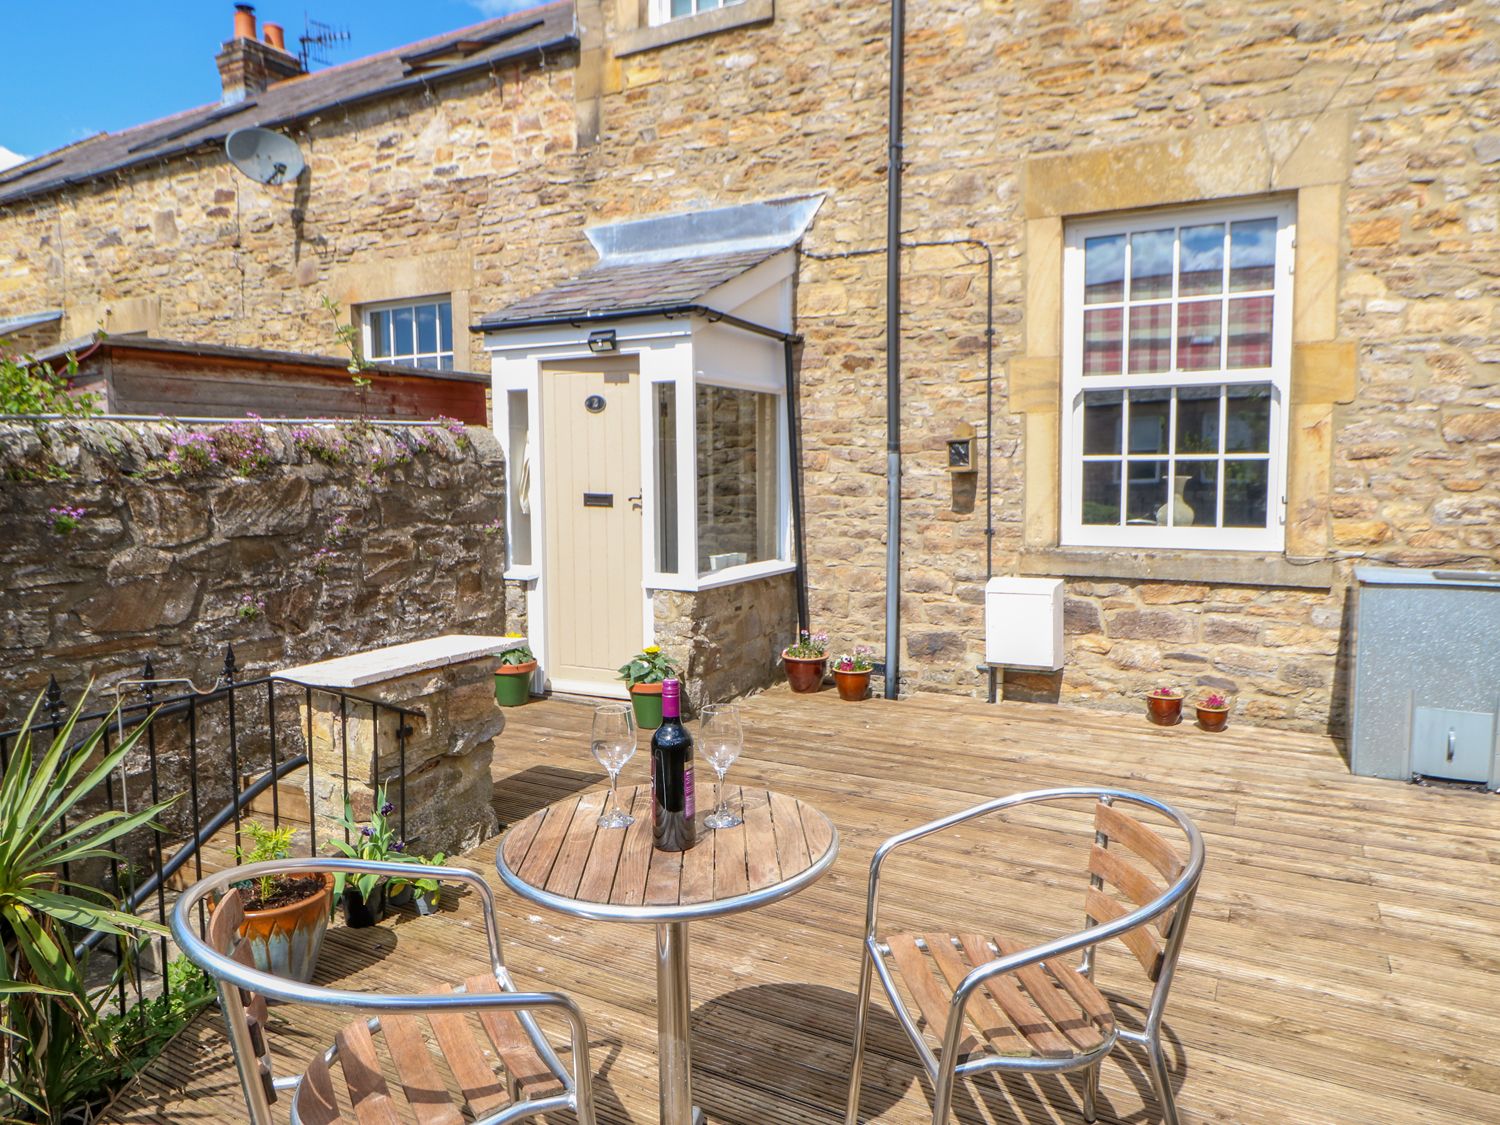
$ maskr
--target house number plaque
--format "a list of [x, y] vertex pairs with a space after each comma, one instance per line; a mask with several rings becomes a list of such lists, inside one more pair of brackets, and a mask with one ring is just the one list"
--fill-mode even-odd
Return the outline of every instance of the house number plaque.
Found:
[[602, 395], [596, 394], [591, 394], [585, 400], [585, 406], [589, 413], [596, 414], [600, 413], [605, 409], [606, 401]]

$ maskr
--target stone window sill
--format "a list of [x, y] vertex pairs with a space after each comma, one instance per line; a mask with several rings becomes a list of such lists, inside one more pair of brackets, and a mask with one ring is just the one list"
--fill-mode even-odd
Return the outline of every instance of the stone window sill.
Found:
[[638, 28], [618, 34], [612, 46], [614, 55], [618, 58], [721, 32], [771, 21], [774, 17], [774, 0], [742, 0], [742, 2], [658, 25]]
[[1236, 585], [1328, 590], [1334, 585], [1335, 572], [1334, 563], [1324, 560], [1297, 564], [1280, 554], [1199, 552], [1071, 548], [1026, 550], [1019, 558], [1017, 572], [1022, 575], [1162, 581], [1214, 585]]

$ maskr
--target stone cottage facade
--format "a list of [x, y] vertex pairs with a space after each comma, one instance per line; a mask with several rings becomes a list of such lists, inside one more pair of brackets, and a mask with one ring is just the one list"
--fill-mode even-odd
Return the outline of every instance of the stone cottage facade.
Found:
[[[1232, 691], [1247, 720], [1342, 730], [1354, 564], [1483, 568], [1500, 562], [1500, 411], [1496, 405], [1500, 295], [1500, 5], [1484, 0], [1446, 4], [1215, 2], [1183, 8], [1128, 0], [961, 4], [940, 0], [908, 10], [904, 172], [902, 688], [984, 693], [984, 584], [989, 573], [1063, 578], [1067, 658], [1061, 672], [1003, 669], [1001, 693], [1121, 708], [1159, 681]], [[884, 247], [889, 9], [875, 4], [748, 0], [718, 8], [578, 0], [408, 48], [389, 82], [270, 121], [303, 149], [309, 169], [295, 185], [257, 185], [223, 159], [224, 125], [202, 124], [200, 144], [141, 159], [122, 133], [117, 154], [88, 163], [87, 143], [56, 155], [87, 165], [64, 177], [44, 159], [0, 177], [0, 320], [53, 310], [58, 341], [96, 329], [316, 352], [334, 348], [324, 295], [374, 335], [441, 300], [452, 336], [412, 358], [489, 371], [485, 336], [464, 330], [487, 314], [588, 271], [596, 259], [584, 228], [791, 197], [819, 197], [791, 275], [806, 565], [812, 623], [842, 646], [882, 644], [885, 591]], [[715, 651], [710, 671], [745, 656], [764, 669], [795, 627], [789, 575], [657, 598], [653, 634]], [[950, 473], [947, 441], [973, 426], [977, 473]], [[513, 583], [511, 621], [524, 618], [526, 579]], [[325, 71], [262, 92], [332, 81]]]

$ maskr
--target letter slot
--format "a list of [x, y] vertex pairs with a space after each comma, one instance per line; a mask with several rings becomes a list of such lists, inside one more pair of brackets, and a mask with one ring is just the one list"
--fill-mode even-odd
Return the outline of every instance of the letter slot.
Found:
[[612, 508], [614, 504], [614, 498], [612, 493], [592, 492], [584, 492], [583, 497], [583, 507], [593, 507]]

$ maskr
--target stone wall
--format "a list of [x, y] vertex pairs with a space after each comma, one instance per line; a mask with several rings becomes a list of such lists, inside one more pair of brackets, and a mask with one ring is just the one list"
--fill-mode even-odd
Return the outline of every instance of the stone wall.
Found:
[[780, 676], [780, 651], [794, 640], [796, 613], [794, 576], [789, 573], [698, 592], [657, 591], [654, 596], [656, 643], [684, 666], [685, 696], [693, 711], [707, 703], [728, 701], [772, 685]]
[[[7, 575], [0, 597], [0, 725], [15, 722], [54, 673], [71, 702], [93, 678], [99, 686], [137, 675], [149, 655], [159, 676], [188, 676], [210, 684], [232, 642], [242, 679], [284, 666], [446, 632], [505, 633], [499, 526], [504, 476], [497, 443], [487, 430], [436, 425], [416, 427], [179, 426], [86, 422], [43, 427], [0, 425], [0, 569]], [[71, 528], [50, 511], [64, 507], [82, 511]]]
[[[1060, 573], [1070, 582], [1068, 668], [1055, 682], [1010, 675], [1007, 688], [1122, 709], [1162, 675], [1235, 689], [1247, 714], [1312, 727], [1333, 723], [1352, 562], [1493, 566], [1500, 550], [1500, 508], [1488, 484], [1500, 462], [1500, 411], [1496, 411], [1500, 164], [1491, 91], [1500, 80], [1498, 12], [1487, 0], [1406, 7], [1361, 0], [1309, 9], [1271, 0], [1189, 6], [1061, 0], [971, 4], [942, 0], [908, 12], [905, 227], [912, 242], [979, 239], [995, 254], [994, 564], [998, 573]], [[446, 290], [474, 316], [559, 281], [591, 263], [583, 224], [818, 191], [827, 196], [805, 243], [797, 281], [808, 555], [814, 623], [878, 648], [883, 634], [885, 421], [883, 321], [887, 8], [779, 0], [772, 21], [611, 59], [607, 49], [545, 69], [522, 67], [352, 109], [294, 130], [313, 171], [304, 200], [244, 180], [217, 159], [174, 160], [0, 210], [0, 310], [64, 306], [78, 330], [124, 300], [160, 299], [158, 332], [170, 337], [328, 350], [320, 293], [347, 303]], [[1089, 156], [1095, 181], [1127, 198], [1137, 179], [1172, 176], [1178, 203], [1217, 197], [1240, 156], [1137, 167], [1112, 162], [1119, 146], [1152, 141], [1165, 153], [1207, 151], [1240, 126], [1259, 129], [1290, 162], [1300, 137], [1334, 135], [1347, 170], [1326, 206], [1334, 257], [1326, 339], [1357, 341], [1352, 393], [1331, 400], [1309, 438], [1324, 461], [1309, 511], [1292, 513], [1315, 550], [1258, 561], [1259, 574], [1182, 551], [1176, 576], [1155, 582], [1086, 560], [1039, 571], [1026, 540], [1026, 495], [1057, 474], [1056, 454], [1013, 408], [1007, 360], [1026, 353], [1027, 316], [1046, 294], [1028, 292], [1027, 179], [1044, 157]], [[942, 443], [964, 422], [985, 430], [985, 255], [972, 244], [913, 248], [904, 258], [903, 686], [968, 693], [982, 690], [985, 480], [949, 476]], [[615, 5], [580, 4], [581, 23], [621, 31]], [[1324, 568], [1323, 585], [1277, 585], [1302, 564]]]

